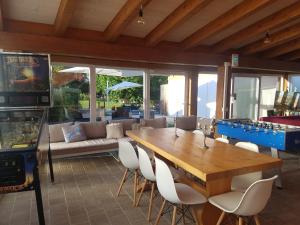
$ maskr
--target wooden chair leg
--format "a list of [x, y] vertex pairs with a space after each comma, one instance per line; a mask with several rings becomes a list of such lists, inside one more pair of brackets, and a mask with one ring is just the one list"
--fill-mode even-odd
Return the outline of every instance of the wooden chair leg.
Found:
[[124, 183], [125, 183], [125, 180], [129, 169], [127, 167], [126, 169], [123, 176], [120, 184], [117, 192], [117, 196], [119, 196], [119, 195]]
[[134, 173], [134, 177], [133, 188], [134, 193], [133, 194], [133, 206], [137, 205], [136, 204], [136, 200], [137, 186], [137, 172], [135, 169]]
[[218, 220], [216, 225], [221, 225], [222, 222], [226, 213], [223, 211], [220, 216]]
[[243, 221], [242, 217], [239, 217], [238, 222], [239, 225], [243, 225]]
[[177, 210], [177, 206], [174, 206], [173, 209], [172, 222], [171, 224], [174, 225], [176, 224], [176, 216]]
[[150, 221], [152, 212], [152, 206], [154, 195], [155, 183], [152, 182], [151, 189], [150, 199], [149, 203], [148, 214], [147, 220]]
[[161, 217], [162, 215], [162, 213], [166, 203], [166, 202], [165, 198], [164, 201], [163, 201], [160, 209], [158, 214], [154, 225], [158, 225]]
[[139, 205], [141, 198], [141, 197], [143, 193], [147, 183], [147, 179], [145, 179], [145, 180], [142, 187], [141, 191], [137, 200], [136, 205], [137, 207]]
[[260, 221], [259, 220], [258, 215], [255, 215], [254, 217], [256, 225], [260, 225]]

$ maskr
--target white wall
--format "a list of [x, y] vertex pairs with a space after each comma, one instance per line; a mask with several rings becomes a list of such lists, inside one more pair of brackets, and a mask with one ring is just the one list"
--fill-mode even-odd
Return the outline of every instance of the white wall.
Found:
[[211, 118], [215, 116], [216, 106], [216, 96], [217, 78], [217, 74], [199, 74], [198, 77], [198, 86], [197, 107], [197, 116], [200, 117]]

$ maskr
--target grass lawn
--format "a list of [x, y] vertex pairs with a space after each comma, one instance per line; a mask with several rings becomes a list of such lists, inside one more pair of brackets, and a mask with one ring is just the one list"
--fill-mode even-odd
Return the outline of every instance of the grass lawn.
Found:
[[[116, 102], [109, 101], [111, 102], [106, 103], [108, 102], [105, 103], [105, 107], [106, 109], [110, 109], [113, 107], [111, 106], [115, 106], [118, 107], [122, 105], [122, 103]], [[79, 103], [80, 101], [80, 105], [82, 109], [88, 109], [89, 107], [89, 100], [80, 100]], [[100, 106], [104, 106], [104, 102], [97, 100], [97, 103], [96, 104], [98, 109]]]

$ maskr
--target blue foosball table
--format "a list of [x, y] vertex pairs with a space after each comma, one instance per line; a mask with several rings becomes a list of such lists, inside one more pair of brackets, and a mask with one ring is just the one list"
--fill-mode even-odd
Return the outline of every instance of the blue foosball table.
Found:
[[[289, 125], [266, 122], [260, 121], [254, 121], [247, 119], [225, 119], [217, 121], [216, 126], [216, 130], [217, 134], [225, 136], [236, 140], [249, 142], [265, 147], [271, 148], [271, 152], [273, 157], [280, 158], [280, 151], [300, 152], [300, 126], [293, 126]], [[282, 187], [281, 177], [277, 182], [277, 187]], [[279, 173], [280, 176], [280, 170]]]

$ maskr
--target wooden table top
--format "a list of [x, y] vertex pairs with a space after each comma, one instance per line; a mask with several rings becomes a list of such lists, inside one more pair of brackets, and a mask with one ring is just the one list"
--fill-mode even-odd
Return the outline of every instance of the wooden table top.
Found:
[[223, 178], [262, 170], [266, 170], [272, 168], [280, 167], [282, 163], [281, 159], [273, 158], [269, 155], [252, 152], [232, 145], [216, 141], [207, 137], [206, 142], [209, 147], [208, 149], [203, 149], [203, 143], [202, 136], [190, 132], [177, 129], [178, 137], [175, 136], [174, 128], [163, 128], [161, 129], [144, 129], [136, 131], [127, 131], [126, 134], [135, 141], [148, 148], [204, 181]]

